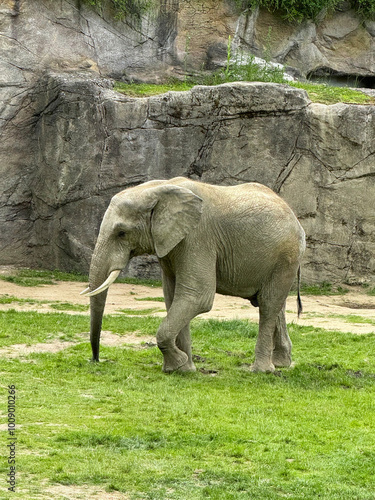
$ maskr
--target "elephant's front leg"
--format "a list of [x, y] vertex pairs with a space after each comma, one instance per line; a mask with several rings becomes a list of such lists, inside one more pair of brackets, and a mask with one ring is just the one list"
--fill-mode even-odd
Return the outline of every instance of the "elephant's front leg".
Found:
[[157, 333], [157, 344], [164, 357], [163, 372], [172, 372], [177, 370], [186, 371], [194, 371], [195, 367], [192, 363], [189, 326], [191, 320], [199, 314], [209, 311], [212, 307], [215, 294], [215, 288], [209, 289], [198, 288], [199, 292], [195, 293], [193, 288], [182, 285], [180, 289], [176, 288], [173, 302]]
[[[197, 370], [193, 362], [192, 355], [192, 351], [190, 329], [189, 325], [186, 325], [178, 334], [175, 342], [177, 348], [181, 351], [186, 354], [188, 358], [186, 363], [178, 369], [181, 371], [188, 371], [193, 372]], [[174, 276], [170, 273], [163, 271], [163, 290], [167, 312], [169, 311], [173, 302], [176, 284]]]
[[184, 371], [196, 371], [192, 362], [191, 351], [189, 325], [190, 321], [196, 316], [211, 309], [212, 305], [213, 299], [209, 308], [196, 301], [192, 301], [187, 298], [183, 300], [174, 300], [172, 305], [168, 312], [166, 317], [161, 324], [157, 333], [157, 344], [162, 353], [164, 358], [163, 367], [164, 372], [169, 373], [177, 370]]
[[197, 371], [193, 361], [192, 354], [192, 346], [190, 330], [190, 326], [188, 325], [182, 329], [179, 333], [176, 339], [176, 344], [177, 348], [184, 352], [188, 356], [188, 360], [184, 366], [180, 368], [180, 371], [188, 371], [192, 372]]
[[291, 353], [292, 349], [292, 344], [290, 338], [288, 334], [285, 316], [285, 303], [276, 320], [276, 325], [274, 333], [274, 347], [272, 355], [272, 361], [275, 367], [288, 367], [291, 365], [292, 361]]

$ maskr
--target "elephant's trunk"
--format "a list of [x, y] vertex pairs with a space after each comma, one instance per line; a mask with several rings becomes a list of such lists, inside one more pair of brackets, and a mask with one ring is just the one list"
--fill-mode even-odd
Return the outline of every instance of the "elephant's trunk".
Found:
[[103, 293], [94, 296], [90, 298], [90, 339], [92, 351], [92, 361], [99, 361], [99, 357], [100, 339], [102, 324], [103, 314], [105, 306], [107, 295], [107, 289]]
[[81, 293], [90, 297], [90, 339], [92, 350], [92, 361], [99, 361], [100, 336], [101, 332], [103, 315], [109, 286], [113, 283], [119, 274], [121, 270], [114, 270], [109, 273], [110, 269], [106, 257], [110, 254], [107, 246], [102, 244], [98, 240], [92, 259], [89, 276], [89, 287]]
[[[90, 297], [90, 339], [93, 357], [92, 358], [93, 361], [99, 361], [99, 355], [100, 337], [104, 310], [109, 286], [113, 283], [121, 271], [117, 270], [111, 272], [107, 279], [105, 279], [103, 283], [97, 287], [92, 286], [82, 293]], [[95, 288], [92, 292], [88, 292], [91, 288]], [[91, 271], [90, 274], [90, 283], [92, 282], [91, 277]], [[98, 283], [97, 279], [92, 281]]]
[[90, 339], [92, 351], [92, 361], [99, 361], [99, 357], [100, 339], [103, 315], [106, 302], [107, 294], [108, 290], [106, 289], [101, 293], [91, 296], [91, 292], [95, 291], [103, 285], [107, 280], [108, 276], [106, 270], [107, 266], [100, 266], [98, 260], [98, 254], [95, 250], [92, 260], [90, 268], [89, 283], [90, 285], [88, 289], [83, 292], [86, 296], [90, 294]]

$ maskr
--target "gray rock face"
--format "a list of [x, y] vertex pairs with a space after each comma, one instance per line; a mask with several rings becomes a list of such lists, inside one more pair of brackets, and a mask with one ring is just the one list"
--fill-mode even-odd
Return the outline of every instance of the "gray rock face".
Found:
[[[375, 196], [375, 108], [370, 106], [328, 105], [311, 104], [304, 91], [283, 85], [252, 83], [227, 84], [216, 87], [196, 87], [188, 92], [171, 92], [157, 97], [134, 99], [113, 92], [109, 81], [94, 77], [88, 73], [52, 73], [44, 76], [22, 102], [17, 112], [4, 130], [5, 142], [1, 143], [1, 205], [0, 263], [87, 271], [100, 222], [112, 195], [124, 188], [152, 179], [182, 175], [208, 182], [228, 185], [251, 181], [262, 182], [281, 194], [295, 210], [305, 229], [308, 243], [303, 272], [305, 282], [372, 281], [375, 269], [375, 220], [372, 200]], [[157, 273], [151, 261], [143, 260], [137, 265], [132, 264], [132, 274]]]
[[[241, 18], [224, 3], [218, 7], [214, 0], [195, 1], [162, 0], [159, 11], [137, 25], [124, 21], [114, 21], [110, 12], [96, 12], [78, 0], [24, 0], [3, 2], [0, 8], [0, 264], [44, 267], [87, 271], [101, 219], [112, 195], [124, 188], [151, 179], [183, 175], [211, 183], [230, 184], [251, 181], [262, 182], [280, 193], [294, 208], [306, 230], [308, 242], [304, 271], [304, 281], [373, 281], [375, 262], [374, 176], [375, 126], [374, 107], [342, 105], [324, 106], [310, 103], [304, 92], [290, 87], [267, 84], [236, 84], [217, 87], [196, 87], [191, 92], [167, 94], [147, 99], [132, 99], [113, 92], [110, 77], [133, 77], [156, 81], [168, 74], [175, 65], [215, 65], [225, 61], [228, 36], [236, 33], [237, 46], [253, 48], [263, 55], [263, 35], [268, 31], [270, 15], [261, 11]], [[351, 61], [364, 71], [374, 71], [374, 60], [368, 57], [374, 50], [374, 23], [359, 24], [344, 10], [339, 25], [328, 17], [319, 28], [311, 23], [285, 28], [285, 24], [273, 19], [271, 43], [273, 57], [291, 65], [295, 61], [309, 61], [308, 68], [316, 68], [328, 62], [342, 72]], [[130, 272], [134, 275], [159, 273], [154, 258], [131, 263]], [[196, 23], [209, 38], [194, 36]], [[344, 52], [349, 39], [354, 52]]]
[[129, 20], [115, 20], [113, 11], [95, 11], [79, 0], [23, 0], [2, 2], [0, 13], [1, 40], [0, 47], [0, 78], [4, 83], [23, 84], [45, 69], [60, 71], [68, 69], [84, 70], [91, 69], [103, 75], [119, 78], [145, 73], [165, 71], [172, 61], [169, 49], [173, 43], [177, 18], [176, 2], [166, 0], [161, 3], [160, 10], [136, 24], [131, 24]]
[[256, 9], [252, 12], [244, 14], [239, 18], [234, 39], [234, 48], [239, 52], [247, 52], [262, 57], [267, 56], [273, 60], [297, 70], [299, 74], [305, 77], [314, 73], [318, 74], [355, 75], [374, 78], [375, 69], [375, 37], [374, 22], [370, 21], [363, 22], [347, 4], [343, 3], [340, 9], [324, 17], [319, 22], [306, 21], [300, 24], [284, 22], [278, 14], [274, 14], [262, 9]]
[[240, 15], [231, 2], [212, 0], [159, 0], [157, 8], [137, 23], [126, 20], [116, 20], [110, 10], [95, 10], [80, 0], [13, 0], [9, 0], [0, 6], [0, 84], [24, 87], [45, 69], [56, 71], [91, 69], [106, 77], [136, 79], [155, 81], [172, 74], [181, 74], [184, 70], [210, 68], [226, 65], [228, 40], [233, 40], [232, 53], [248, 53], [271, 60], [296, 69], [303, 76], [318, 71], [332, 71], [339, 74], [348, 74], [374, 77], [375, 69], [375, 22], [363, 21], [343, 2], [341, 9], [323, 18], [320, 22], [288, 23], [282, 20], [279, 13], [273, 14], [262, 8]]

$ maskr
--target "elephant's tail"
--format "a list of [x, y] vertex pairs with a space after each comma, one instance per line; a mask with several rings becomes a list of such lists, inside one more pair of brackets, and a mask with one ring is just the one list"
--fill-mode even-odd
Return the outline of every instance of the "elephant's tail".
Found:
[[298, 271], [297, 278], [298, 276], [298, 282], [297, 297], [298, 315], [299, 318], [303, 310], [300, 292], [301, 276], [301, 266], [299, 266]]

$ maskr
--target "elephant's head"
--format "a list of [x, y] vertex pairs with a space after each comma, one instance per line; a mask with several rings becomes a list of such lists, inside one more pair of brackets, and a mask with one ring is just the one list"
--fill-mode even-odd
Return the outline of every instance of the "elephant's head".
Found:
[[202, 209], [202, 200], [188, 189], [161, 181], [152, 181], [137, 187], [128, 189], [114, 196], [104, 216], [90, 266], [89, 287], [81, 293], [90, 297], [91, 319], [90, 337], [94, 362], [99, 360], [99, 345], [102, 320], [108, 287], [112, 284], [129, 261], [134, 256], [145, 254], [155, 254], [160, 258], [165, 257], [199, 222]]

